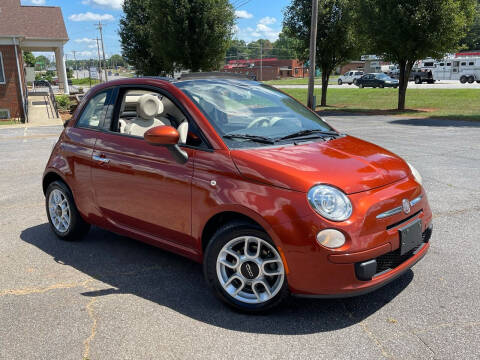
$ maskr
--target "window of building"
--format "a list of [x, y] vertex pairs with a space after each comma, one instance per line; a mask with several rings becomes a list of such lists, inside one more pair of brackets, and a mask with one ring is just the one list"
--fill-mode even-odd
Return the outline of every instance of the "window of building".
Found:
[[0, 119], [4, 120], [6, 119], [10, 119], [10, 114], [8, 109], [0, 109]]
[[462, 62], [461, 65], [462, 66], [466, 66], [466, 62]]
[[474, 64], [474, 62], [469, 62], [469, 66], [473, 66]]
[[0, 51], [0, 84], [5, 84], [5, 79], [4, 66], [2, 54]]

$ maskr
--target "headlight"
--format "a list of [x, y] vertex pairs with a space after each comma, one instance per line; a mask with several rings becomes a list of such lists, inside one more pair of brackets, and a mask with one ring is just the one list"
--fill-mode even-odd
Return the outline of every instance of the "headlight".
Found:
[[329, 185], [315, 185], [309, 191], [307, 197], [310, 204], [315, 211], [327, 219], [334, 221], [343, 221], [348, 219], [352, 213], [352, 206], [348, 197], [341, 191]]
[[422, 177], [416, 168], [414, 168], [411, 164], [407, 162], [408, 165], [416, 181], [421, 185], [423, 184], [423, 180]]

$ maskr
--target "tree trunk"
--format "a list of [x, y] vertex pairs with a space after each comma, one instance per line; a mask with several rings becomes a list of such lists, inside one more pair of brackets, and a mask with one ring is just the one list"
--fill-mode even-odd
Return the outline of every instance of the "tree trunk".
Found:
[[399, 77], [399, 81], [398, 104], [398, 110], [404, 111], [405, 109], [406, 96], [406, 92], [408, 85], [408, 81], [412, 67], [413, 67], [414, 61], [400, 60], [399, 63], [400, 72]]
[[326, 69], [322, 68], [322, 80], [321, 99], [321, 106], [323, 107], [327, 106], [327, 97], [328, 85], [329, 81], [330, 73], [329, 69]]

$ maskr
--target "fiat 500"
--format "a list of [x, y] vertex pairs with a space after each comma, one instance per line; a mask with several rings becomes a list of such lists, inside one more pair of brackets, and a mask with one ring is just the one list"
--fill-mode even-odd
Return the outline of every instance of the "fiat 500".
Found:
[[178, 80], [151, 78], [122, 79], [96, 86], [85, 96], [54, 147], [43, 176], [47, 216], [54, 233], [63, 240], [78, 240], [94, 225], [182, 255], [203, 264], [205, 279], [216, 295], [229, 305], [246, 312], [260, 312], [275, 307], [290, 294], [309, 297], [347, 297], [366, 293], [382, 286], [403, 274], [426, 254], [432, 230], [432, 217], [420, 174], [404, 160], [383, 148], [339, 132], [316, 114], [283, 92], [249, 79], [217, 74], [192, 75]]

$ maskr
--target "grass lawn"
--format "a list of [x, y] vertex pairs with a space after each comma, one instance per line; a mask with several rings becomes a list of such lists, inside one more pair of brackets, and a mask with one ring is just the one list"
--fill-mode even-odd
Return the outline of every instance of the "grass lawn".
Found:
[[0, 120], [0, 126], [3, 125], [7, 125], [20, 124], [22, 123], [17, 121], [11, 120]]
[[[420, 117], [441, 118], [471, 120], [480, 120], [480, 89], [407, 89], [406, 108], [409, 109], [402, 113], [397, 110], [398, 90], [392, 89], [328, 89], [327, 101], [328, 107], [316, 107], [321, 111], [337, 111], [362, 112], [378, 114], [401, 115]], [[281, 89], [306, 104], [307, 94], [307, 89]], [[315, 89], [315, 94], [317, 98], [317, 103], [320, 102], [321, 89]]]
[[[83, 78], [81, 79], [71, 79], [72, 81], [72, 85], [80, 86], [83, 85], [90, 85], [90, 79], [88, 78]], [[95, 79], [91, 79], [92, 86], [93, 85], [95, 85], [99, 83], [99, 80]]]
[[[308, 77], [304, 77], [306, 78], [286, 78], [278, 80], [276, 80], [264, 81], [264, 83], [271, 85], [308, 85]], [[338, 78], [338, 76], [331, 76], [329, 82], [329, 84], [337, 84]], [[321, 77], [316, 77], [315, 80], [315, 85], [321, 85]]]

